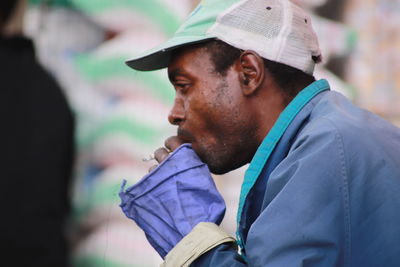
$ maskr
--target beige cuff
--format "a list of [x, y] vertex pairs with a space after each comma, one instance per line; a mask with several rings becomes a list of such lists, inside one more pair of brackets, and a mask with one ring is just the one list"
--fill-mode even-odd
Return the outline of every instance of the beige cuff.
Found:
[[187, 235], [166, 255], [164, 263], [159, 267], [184, 267], [188, 266], [195, 260], [201, 256], [201, 255], [215, 247], [223, 243], [230, 242], [235, 242], [235, 239], [231, 237], [220, 229], [216, 224], [212, 223], [205, 222], [201, 222], [195, 226], [191, 232]]

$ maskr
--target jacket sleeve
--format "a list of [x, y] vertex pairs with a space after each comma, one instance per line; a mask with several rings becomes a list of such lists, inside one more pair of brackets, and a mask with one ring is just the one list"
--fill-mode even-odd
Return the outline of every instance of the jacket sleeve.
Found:
[[342, 136], [328, 120], [323, 120], [315, 127], [307, 127], [294, 143], [288, 155], [270, 175], [264, 200], [263, 211], [251, 227], [246, 242], [246, 252], [247, 264], [243, 261], [231, 244], [224, 243], [217, 246], [198, 257], [191, 266], [279, 266], [346, 266], [346, 254], [349, 250], [350, 236], [349, 199], [348, 184]]

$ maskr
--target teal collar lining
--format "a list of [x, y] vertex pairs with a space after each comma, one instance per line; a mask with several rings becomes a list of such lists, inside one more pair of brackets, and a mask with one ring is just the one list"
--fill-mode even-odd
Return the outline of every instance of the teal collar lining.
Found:
[[[276, 145], [290, 124], [296, 116], [308, 102], [321, 92], [329, 89], [329, 83], [324, 79], [315, 82], [302, 90], [289, 104], [280, 115], [272, 128], [257, 150], [248, 168], [245, 173], [244, 180], [242, 184], [237, 215], [237, 229], [239, 229], [240, 221], [242, 217], [243, 207], [248, 194], [256, 182], [264, 167], [269, 157], [272, 153]], [[242, 251], [244, 248], [244, 243], [240, 235], [239, 230], [236, 231], [237, 243]]]

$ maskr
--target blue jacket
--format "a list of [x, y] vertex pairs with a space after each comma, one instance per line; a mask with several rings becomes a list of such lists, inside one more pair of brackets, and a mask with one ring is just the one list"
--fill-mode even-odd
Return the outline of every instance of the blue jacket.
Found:
[[320, 80], [305, 88], [286, 108], [259, 148], [246, 173], [242, 189], [238, 215], [238, 242], [242, 247], [241, 256], [231, 242], [222, 244], [197, 259], [191, 266], [358, 266], [400, 266], [400, 130], [376, 115], [355, 106], [340, 94], [329, 90], [329, 84], [324, 80]]

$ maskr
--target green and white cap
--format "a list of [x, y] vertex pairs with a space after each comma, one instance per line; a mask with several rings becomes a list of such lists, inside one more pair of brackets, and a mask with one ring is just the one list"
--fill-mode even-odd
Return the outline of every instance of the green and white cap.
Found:
[[310, 16], [299, 7], [288, 0], [203, 0], [177, 31], [172, 38], [160, 45], [126, 62], [133, 69], [144, 71], [155, 70], [167, 67], [170, 60], [172, 51], [180, 47], [207, 41], [211, 39], [219, 39], [237, 48], [244, 50], [253, 50], [266, 59], [288, 65], [309, 74], [313, 73], [315, 64], [322, 60], [317, 37], [312, 27]]

